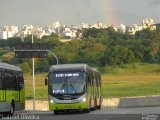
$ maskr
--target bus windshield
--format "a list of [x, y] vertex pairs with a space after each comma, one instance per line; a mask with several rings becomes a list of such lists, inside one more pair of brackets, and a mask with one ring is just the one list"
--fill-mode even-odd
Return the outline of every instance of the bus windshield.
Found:
[[84, 72], [57, 72], [59, 73], [55, 72], [57, 73], [50, 73], [49, 76], [49, 93], [52, 94], [76, 94], [81, 93], [85, 91], [85, 76]]

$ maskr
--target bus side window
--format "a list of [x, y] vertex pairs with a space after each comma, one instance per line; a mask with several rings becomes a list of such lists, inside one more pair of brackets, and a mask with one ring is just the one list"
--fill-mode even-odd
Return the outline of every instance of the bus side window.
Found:
[[91, 72], [90, 75], [90, 86], [93, 86], [93, 76]]
[[100, 86], [101, 87], [102, 87], [102, 83], [101, 76], [99, 74]]
[[98, 87], [100, 87], [100, 83], [99, 72], [97, 75], [97, 81]]
[[3, 74], [5, 75], [5, 81], [6, 87], [5, 85], [7, 91], [10, 87], [8, 86], [10, 86], [8, 73]]
[[5, 90], [5, 84], [4, 77], [4, 73], [2, 72], [0, 72], [0, 79], [1, 83], [0, 81], [1, 87], [0, 89], [2, 90]]
[[2, 73], [0, 71], [0, 90], [2, 90]]
[[91, 74], [91, 86], [94, 86], [94, 75], [92, 71]]
[[19, 84], [18, 75], [16, 74], [14, 75], [15, 85], [15, 90], [19, 90], [20, 89]]
[[16, 76], [14, 75], [13, 74], [12, 78], [14, 85], [14, 90], [17, 90], [17, 85]]
[[98, 77], [96, 72], [95, 75], [95, 83], [96, 85], [94, 86], [98, 87]]
[[91, 83], [90, 77], [90, 74], [88, 72], [87, 74], [87, 83], [89, 87]]
[[24, 85], [24, 81], [23, 74], [20, 72], [19, 71], [17, 78], [18, 82], [19, 90], [23, 89]]
[[5, 80], [6, 86], [6, 90], [16, 90], [16, 80], [14, 79], [16, 79], [14, 74], [10, 72], [7, 71], [7, 73], [5, 73]]
[[12, 79], [10, 74], [9, 73], [5, 73], [5, 78], [6, 86], [6, 90], [12, 90], [14, 86], [12, 82]]

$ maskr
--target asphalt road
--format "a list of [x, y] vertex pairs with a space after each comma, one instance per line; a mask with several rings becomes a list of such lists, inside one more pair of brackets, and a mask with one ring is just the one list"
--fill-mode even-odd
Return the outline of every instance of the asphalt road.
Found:
[[89, 113], [76, 112], [66, 113], [62, 113], [59, 115], [54, 115], [52, 111], [27, 111], [15, 112], [14, 116], [10, 117], [6, 116], [1, 117], [1, 119], [8, 120], [160, 120], [160, 107], [146, 107], [142, 108], [128, 108], [124, 109], [108, 108], [103, 108], [100, 110], [93, 111]]

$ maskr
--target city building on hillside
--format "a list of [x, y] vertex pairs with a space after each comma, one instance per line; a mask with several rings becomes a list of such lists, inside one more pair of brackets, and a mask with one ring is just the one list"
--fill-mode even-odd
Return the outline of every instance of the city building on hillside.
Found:
[[126, 31], [126, 26], [122, 24], [121, 23], [118, 29], [118, 30], [124, 34]]
[[84, 23], [81, 23], [79, 29], [88, 28], [89, 28], [89, 25]]
[[62, 34], [63, 30], [63, 26], [61, 25], [59, 21], [56, 21], [56, 22], [51, 25], [50, 24], [50, 28], [53, 32], [54, 30], [54, 33], [59, 35]]
[[1, 35], [0, 34], [1, 39], [7, 39], [11, 37], [15, 37], [15, 36], [19, 31], [17, 26], [3, 26], [1, 29], [0, 33]]
[[94, 28], [93, 27], [98, 29], [102, 28], [106, 28], [106, 26], [105, 26], [100, 22], [96, 22], [96, 23], [90, 26], [90, 28]]
[[153, 19], [149, 18], [147, 18], [142, 21], [142, 25], [133, 24], [132, 28], [131, 26], [129, 30], [130, 34], [134, 35], [137, 31], [140, 31], [144, 29], [149, 28], [151, 30], [156, 30], [156, 26]]
[[64, 33], [65, 37], [73, 39], [76, 38], [77, 30], [77, 28], [73, 28], [67, 27], [65, 28], [64, 29]]
[[1, 29], [0, 27], [0, 39], [3, 39], [2, 27]]
[[29, 25], [24, 25], [21, 32], [24, 36], [25, 37], [32, 34], [33, 30], [34, 30], [34, 26], [33, 25], [27, 26]]
[[[105, 25], [104, 26], [101, 22], [97, 22], [93, 24], [88, 24], [82, 23], [78, 26], [73, 25], [69, 26], [61, 25], [59, 21], [57, 21], [51, 24], [46, 27], [37, 26], [29, 25], [24, 25], [23, 27], [11, 26], [4, 26], [0, 27], [0, 39], [7, 39], [11, 37], [20, 37], [23, 39], [27, 36], [32, 34], [32, 33], [37, 36], [37, 38], [41, 39], [44, 36], [49, 36], [53, 33], [59, 35], [60, 39], [67, 38], [72, 39], [70, 40], [77, 38], [75, 39], [80, 39], [83, 37], [82, 34], [83, 29], [94, 28], [99, 29], [103, 28], [102, 29], [109, 27]], [[147, 18], [143, 20], [141, 25], [135, 24], [134, 23], [131, 27], [127, 27], [121, 23], [119, 27], [115, 27], [114, 25], [110, 26], [111, 28], [112, 26], [115, 31], [121, 31], [119, 32], [125, 33], [127, 28], [128, 33], [129, 32], [133, 35], [137, 32], [135, 31], [140, 31], [144, 29], [148, 28], [151, 30], [156, 30], [156, 24], [155, 24], [153, 19], [149, 18]]]

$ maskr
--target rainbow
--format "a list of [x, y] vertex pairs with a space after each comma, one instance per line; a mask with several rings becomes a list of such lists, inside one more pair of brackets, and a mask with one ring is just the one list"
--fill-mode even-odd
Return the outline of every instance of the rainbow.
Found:
[[101, 4], [100, 2], [100, 7], [102, 4], [102, 7], [101, 8], [104, 15], [103, 14], [104, 18], [103, 22], [107, 23], [107, 25], [115, 25], [116, 24], [117, 25], [119, 23], [117, 17], [119, 15], [116, 15], [116, 10], [115, 12], [116, 8], [114, 5], [113, 0], [100, 0]]

